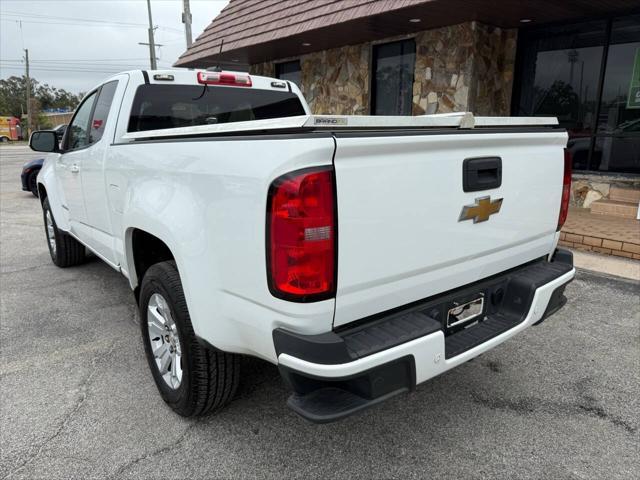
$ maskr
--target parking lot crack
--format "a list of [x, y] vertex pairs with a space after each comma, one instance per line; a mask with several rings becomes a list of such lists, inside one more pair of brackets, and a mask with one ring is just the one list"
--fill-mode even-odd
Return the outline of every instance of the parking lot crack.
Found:
[[110, 479], [120, 478], [125, 471], [138, 464], [156, 456], [167, 453], [178, 447], [184, 440], [189, 432], [198, 422], [193, 422], [173, 441], [169, 444], [146, 453], [120, 466], [113, 474], [108, 477]]
[[10, 478], [21, 471], [37, 458], [48, 445], [61, 435], [70, 421], [82, 407], [88, 397], [88, 389], [97, 371], [101, 361], [109, 357], [115, 349], [116, 343], [114, 342], [108, 350], [108, 351], [95, 357], [91, 363], [92, 366], [90, 371], [82, 380], [78, 386], [79, 395], [73, 407], [64, 417], [54, 432], [43, 441], [37, 448], [35, 452], [31, 454], [18, 466], [3, 477], [3, 480]]
[[512, 411], [520, 415], [525, 415], [540, 412], [555, 414], [559, 413], [567, 415], [587, 415], [597, 417], [625, 430], [628, 434], [635, 434], [637, 431], [637, 427], [622, 419], [606, 411], [603, 407], [592, 402], [581, 401], [575, 404], [560, 402], [547, 401], [542, 399], [532, 398], [509, 399], [499, 398], [490, 398], [475, 393], [471, 395], [474, 402], [484, 406], [493, 410], [507, 410]]
[[37, 270], [46, 268], [50, 268], [50, 266], [48, 265], [37, 265], [33, 266], [19, 268], [6, 270], [0, 272], [3, 275], [10, 274], [19, 273]]

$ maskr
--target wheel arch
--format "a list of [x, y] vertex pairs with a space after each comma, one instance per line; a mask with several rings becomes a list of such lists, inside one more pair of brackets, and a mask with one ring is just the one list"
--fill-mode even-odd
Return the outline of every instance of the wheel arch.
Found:
[[170, 246], [170, 242], [165, 241], [161, 236], [151, 232], [146, 229], [137, 227], [129, 227], [125, 233], [125, 261], [130, 283], [137, 301], [139, 295], [140, 283], [146, 272], [152, 265], [163, 261], [172, 260], [177, 261], [174, 252]]
[[63, 205], [58, 185], [58, 181], [52, 166], [49, 162], [45, 162], [38, 173], [37, 178], [38, 191], [41, 204], [43, 203], [45, 198], [49, 198], [49, 203], [58, 228], [63, 231], [68, 232], [70, 229], [68, 214]]
[[47, 193], [46, 187], [42, 183], [38, 182], [37, 184], [38, 194], [39, 199], [41, 204], [42, 205], [48, 194]]

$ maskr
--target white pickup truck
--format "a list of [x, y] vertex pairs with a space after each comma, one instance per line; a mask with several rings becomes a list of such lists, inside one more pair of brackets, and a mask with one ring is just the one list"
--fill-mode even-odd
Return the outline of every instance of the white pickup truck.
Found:
[[571, 165], [564, 149], [568, 137], [553, 118], [491, 118], [462, 114], [413, 117], [313, 116], [298, 88], [291, 82], [234, 72], [171, 70], [126, 72], [110, 78], [83, 98], [60, 145], [52, 131], [34, 132], [29, 141], [33, 150], [50, 153], [37, 179], [51, 259], [60, 268], [80, 264], [89, 250], [127, 277], [139, 306], [143, 341], [152, 374], [163, 399], [181, 416], [199, 415], [216, 409], [230, 401], [239, 382], [241, 355], [256, 356], [276, 364], [292, 393], [287, 404], [302, 417], [315, 422], [330, 422], [397, 395], [484, 352], [557, 311], [566, 301], [562, 291], [575, 275], [571, 253], [555, 249], [568, 207]]

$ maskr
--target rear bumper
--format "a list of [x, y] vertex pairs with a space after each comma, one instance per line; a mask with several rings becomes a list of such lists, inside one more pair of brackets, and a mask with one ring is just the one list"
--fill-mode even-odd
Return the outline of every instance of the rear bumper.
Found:
[[[559, 249], [551, 262], [540, 260], [487, 279], [363, 321], [350, 328], [320, 335], [304, 336], [281, 330], [273, 331], [280, 373], [294, 392], [287, 404], [305, 419], [320, 423], [334, 421], [406, 391], [412, 390], [416, 385], [436, 376], [489, 350], [528, 327], [541, 322], [564, 305], [564, 288], [575, 276], [572, 253]], [[487, 300], [482, 321], [465, 329], [447, 332], [443, 324], [450, 301], [481, 292]]]

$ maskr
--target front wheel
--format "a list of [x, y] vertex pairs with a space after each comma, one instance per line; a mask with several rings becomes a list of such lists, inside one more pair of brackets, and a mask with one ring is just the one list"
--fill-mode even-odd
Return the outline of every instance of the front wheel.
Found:
[[172, 260], [155, 264], [149, 268], [143, 278], [140, 293], [140, 324], [146, 356], [155, 382], [162, 397], [169, 406], [180, 415], [187, 417], [206, 414], [222, 407], [231, 400], [239, 382], [239, 356], [206, 348], [198, 342], [192, 326], [176, 264]]
[[48, 198], [45, 198], [42, 205], [47, 242], [51, 258], [53, 262], [56, 266], [64, 268], [80, 264], [85, 260], [85, 247], [73, 237], [59, 230], [50, 207]]

